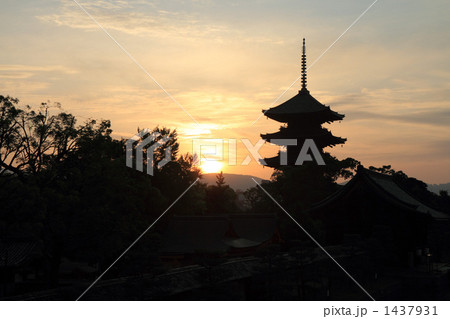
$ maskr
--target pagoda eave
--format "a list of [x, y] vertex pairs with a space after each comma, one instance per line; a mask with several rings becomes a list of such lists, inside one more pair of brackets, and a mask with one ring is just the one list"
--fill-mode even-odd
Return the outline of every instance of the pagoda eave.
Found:
[[297, 163], [298, 153], [296, 153], [288, 152], [287, 156], [288, 157], [284, 159], [285, 163], [281, 164], [281, 155], [279, 152], [277, 156], [263, 159], [264, 163], [261, 163], [265, 165], [265, 166], [277, 169], [281, 167], [292, 167], [297, 166], [296, 161]]
[[319, 126], [320, 127], [305, 127], [295, 128], [285, 127], [281, 127], [279, 131], [273, 133], [261, 134], [260, 136], [264, 139], [268, 140], [269, 139], [281, 139], [304, 138], [310, 138], [321, 137], [325, 136], [334, 137], [331, 132], [327, 129]]
[[270, 143], [280, 146], [286, 146], [285, 140], [296, 140], [298, 146], [302, 145], [306, 139], [312, 139], [316, 145], [321, 148], [328, 147], [333, 147], [340, 144], [344, 144], [348, 140], [345, 138], [343, 138], [332, 135], [331, 133], [313, 136], [312, 135], [298, 136], [294, 136], [290, 137], [284, 136], [278, 132], [277, 133], [267, 134], [260, 134], [261, 138]]
[[346, 116], [332, 111], [331, 110], [327, 111], [314, 112], [306, 113], [282, 113], [274, 112], [270, 110], [263, 110], [264, 115], [271, 119], [282, 123], [295, 122], [302, 122], [309, 123], [307, 122], [325, 123], [329, 123], [342, 120]]
[[280, 157], [279, 155], [274, 157], [268, 158], [264, 158], [263, 161], [265, 161], [260, 163], [264, 165], [264, 166], [269, 167], [276, 169], [280, 167], [281, 166], [280, 161]]

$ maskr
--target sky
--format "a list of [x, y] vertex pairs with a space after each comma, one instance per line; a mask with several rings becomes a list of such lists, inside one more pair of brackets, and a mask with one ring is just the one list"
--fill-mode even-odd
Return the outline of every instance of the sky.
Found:
[[[276, 132], [281, 124], [261, 116], [261, 110], [278, 104], [294, 96], [300, 88], [300, 82], [292, 83], [300, 76], [301, 40], [306, 37], [308, 70], [308, 89], [315, 98], [346, 117], [342, 122], [326, 125], [335, 135], [347, 138], [345, 145], [325, 150], [339, 158], [353, 157], [367, 167], [386, 165], [429, 183], [450, 183], [450, 25], [450, 2], [443, 0], [380, 0], [373, 4], [374, 0], [248, 0], [244, 1], [192, 0], [145, 1], [141, 0], [79, 0], [79, 4], [109, 33], [110, 37], [72, 0], [0, 0], [0, 94], [19, 98], [21, 104], [38, 105], [44, 101], [59, 102], [64, 110], [77, 116], [80, 124], [88, 118], [111, 120], [115, 138], [130, 138], [138, 128], [170, 127], [179, 132], [182, 153], [193, 152], [193, 139], [223, 139], [223, 169], [226, 173], [249, 174], [268, 179], [273, 171], [258, 164], [253, 159], [248, 166], [239, 165], [249, 154], [241, 140], [246, 138], [253, 144], [258, 142], [259, 134]], [[229, 165], [228, 144], [236, 139], [237, 165]], [[264, 156], [276, 156], [277, 147], [264, 144], [260, 153]], [[353, 22], [372, 4], [371, 8], [350, 28]], [[286, 93], [274, 103], [287, 88]]]

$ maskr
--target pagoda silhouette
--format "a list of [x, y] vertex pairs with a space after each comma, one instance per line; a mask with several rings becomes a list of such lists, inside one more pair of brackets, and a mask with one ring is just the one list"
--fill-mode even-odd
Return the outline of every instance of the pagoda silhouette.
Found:
[[[273, 144], [280, 145], [285, 145], [283, 141], [277, 140], [295, 139], [298, 145], [289, 145], [286, 147], [287, 155], [287, 166], [294, 166], [305, 140], [312, 139], [317, 147], [320, 153], [323, 154], [323, 148], [345, 143], [347, 139], [335, 136], [329, 131], [321, 125], [325, 123], [330, 123], [337, 120], [342, 120], [345, 116], [334, 111], [314, 98], [306, 88], [307, 80], [306, 53], [305, 40], [304, 38], [303, 43], [301, 63], [301, 82], [302, 86], [297, 95], [277, 106], [263, 111], [264, 115], [271, 119], [285, 124], [281, 126], [279, 132], [264, 134], [260, 135], [262, 139]], [[269, 158], [264, 158], [265, 166], [276, 168], [281, 167], [280, 155], [280, 151], [277, 156]]]

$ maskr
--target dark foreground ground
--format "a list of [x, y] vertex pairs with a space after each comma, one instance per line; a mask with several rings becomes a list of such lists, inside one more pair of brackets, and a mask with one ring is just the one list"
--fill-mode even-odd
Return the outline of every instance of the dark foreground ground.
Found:
[[[368, 296], [328, 257], [316, 249], [303, 256], [297, 253], [276, 254], [269, 257], [240, 257], [223, 260], [206, 260], [202, 263], [173, 268], [158, 275], [150, 274], [101, 280], [83, 296], [82, 300], [369, 300]], [[424, 264], [411, 268], [385, 268], [381, 272], [377, 272], [366, 254], [351, 247], [336, 246], [327, 248], [341, 265], [377, 300], [449, 300], [449, 274], [450, 264]], [[61, 282], [58, 288], [2, 298], [8, 300], [75, 300], [94, 280], [80, 279]]]

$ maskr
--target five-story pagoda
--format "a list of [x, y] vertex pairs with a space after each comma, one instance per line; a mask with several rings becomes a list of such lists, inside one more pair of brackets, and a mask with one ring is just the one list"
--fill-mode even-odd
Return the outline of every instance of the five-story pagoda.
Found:
[[[285, 124], [281, 126], [279, 132], [265, 134], [261, 134], [261, 138], [268, 142], [278, 145], [287, 145], [286, 140], [296, 140], [296, 145], [289, 145], [286, 147], [287, 155], [287, 166], [294, 166], [305, 140], [312, 139], [320, 152], [323, 153], [323, 148], [328, 146], [332, 147], [336, 145], [345, 143], [346, 139], [332, 135], [330, 131], [321, 126], [325, 123], [330, 123], [337, 120], [342, 120], [345, 115], [340, 114], [331, 110], [329, 106], [324, 105], [311, 96], [306, 87], [307, 80], [306, 75], [307, 70], [306, 65], [306, 58], [305, 39], [303, 39], [303, 44], [301, 76], [302, 87], [298, 94], [285, 102], [275, 107], [263, 111], [264, 115], [271, 119]], [[266, 167], [279, 168], [282, 162], [280, 157], [280, 153], [274, 157], [264, 159]]]

